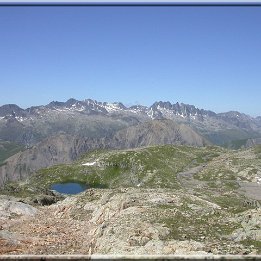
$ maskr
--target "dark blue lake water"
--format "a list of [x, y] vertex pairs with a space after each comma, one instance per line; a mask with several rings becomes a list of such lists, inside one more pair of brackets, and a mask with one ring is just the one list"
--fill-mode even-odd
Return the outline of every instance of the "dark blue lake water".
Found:
[[86, 184], [80, 183], [69, 182], [67, 183], [57, 183], [52, 185], [51, 188], [51, 189], [56, 191], [60, 193], [69, 194], [76, 194], [80, 193], [84, 191], [88, 188]]

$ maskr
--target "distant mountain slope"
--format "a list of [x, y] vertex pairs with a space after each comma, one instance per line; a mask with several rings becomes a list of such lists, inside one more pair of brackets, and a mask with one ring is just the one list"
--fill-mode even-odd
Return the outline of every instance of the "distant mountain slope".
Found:
[[206, 145], [210, 143], [200, 135], [188, 126], [184, 124], [178, 124], [171, 120], [165, 120], [154, 120], [139, 124], [139, 125], [129, 127], [125, 129], [118, 131], [114, 136], [112, 140], [113, 147], [122, 148], [134, 148], [144, 146], [157, 145], [170, 144], [183, 145], [202, 146]]
[[18, 142], [24, 144], [29, 147], [44, 139], [62, 132], [66, 134], [74, 135], [78, 135], [91, 138], [98, 138], [115, 134], [119, 130], [153, 119], [168, 119], [188, 125], [195, 130], [203, 135], [212, 142], [218, 145], [225, 145], [233, 141], [252, 138], [261, 138], [261, 117], [254, 118], [239, 112], [216, 113], [212, 111], [197, 108], [193, 105], [183, 104], [185, 103], [156, 102], [149, 107], [140, 105], [128, 107], [119, 102], [112, 103], [100, 102], [94, 100], [88, 99], [81, 101], [74, 99], [70, 99], [65, 102], [54, 101], [45, 106], [35, 106], [24, 110], [13, 104], [0, 106], [0, 139]]
[[12, 142], [6, 141], [4, 141], [0, 140], [0, 167], [6, 159], [19, 152], [20, 151], [24, 150], [24, 147], [18, 144]]
[[24, 178], [31, 174], [40, 168], [49, 166], [54, 164], [70, 162], [69, 157], [70, 159], [68, 147], [73, 147], [72, 140], [70, 136], [64, 135], [59, 135], [45, 140], [41, 142], [33, 147], [24, 151], [25, 152], [20, 152], [14, 155], [7, 160], [6, 160], [4, 165], [0, 167], [0, 185], [4, 184], [8, 180], [19, 180]]
[[136, 125], [119, 131], [114, 135], [108, 137], [98, 138], [87, 138], [62, 134], [53, 136], [42, 141], [31, 148], [23, 152], [17, 154], [8, 159], [2, 167], [0, 167], [0, 186], [9, 180], [20, 180], [30, 175], [39, 169], [62, 163], [66, 163], [71, 162], [87, 151], [103, 148], [109, 148], [116, 149], [125, 148], [125, 149], [145, 146], [169, 144], [183, 145], [202, 146], [210, 144], [208, 141], [194, 131], [189, 127], [183, 124], [180, 125], [170, 120], [154, 120]]
[[256, 145], [261, 145], [261, 138], [258, 138], [254, 139], [248, 139], [245, 144], [245, 147], [250, 148], [248, 147], [252, 147]]

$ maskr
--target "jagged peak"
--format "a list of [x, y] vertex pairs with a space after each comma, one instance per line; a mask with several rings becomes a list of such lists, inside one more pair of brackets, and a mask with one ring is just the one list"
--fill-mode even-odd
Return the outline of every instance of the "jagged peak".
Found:
[[72, 106], [74, 104], [79, 103], [79, 101], [73, 98], [71, 98], [69, 99], [65, 102], [66, 107], [67, 106]]
[[[159, 111], [163, 112], [163, 117], [169, 117], [168, 115], [170, 114], [178, 116], [178, 117], [187, 118], [193, 117], [195, 119], [203, 120], [203, 116], [211, 116], [215, 117], [216, 113], [212, 111], [208, 110], [200, 109], [192, 105], [177, 102], [172, 104], [168, 101], [166, 102], [160, 101], [156, 101], [153, 105], [149, 107], [149, 111], [153, 110], [154, 112]], [[151, 117], [152, 113], [151, 115], [148, 115]]]
[[57, 101], [53, 101], [51, 102], [46, 106], [49, 107], [59, 107], [64, 106], [64, 104], [66, 103]]
[[128, 108], [130, 109], [148, 109], [148, 107], [143, 105], [133, 105]]
[[127, 108], [123, 103], [119, 102], [115, 102], [111, 103], [118, 107], [122, 109], [126, 109]]
[[86, 103], [88, 104], [91, 103], [99, 103], [97, 101], [89, 98], [82, 101]]

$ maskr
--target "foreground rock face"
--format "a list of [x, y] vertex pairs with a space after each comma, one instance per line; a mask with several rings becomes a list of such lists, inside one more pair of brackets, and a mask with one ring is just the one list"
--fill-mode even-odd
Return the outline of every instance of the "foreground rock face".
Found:
[[38, 212], [37, 208], [21, 202], [17, 201], [14, 197], [0, 196], [0, 254], [6, 254], [14, 252], [17, 250], [17, 246], [24, 240], [27, 238], [17, 234], [13, 233], [9, 231], [10, 226], [20, 225], [24, 222], [29, 218], [29, 219], [35, 216]]
[[13, 198], [1, 196], [0, 199], [0, 218], [9, 218], [13, 215], [32, 216], [34, 216], [38, 211], [36, 208], [29, 205], [21, 202], [17, 202], [15, 198]]
[[237, 214], [228, 211], [223, 207], [213, 204], [200, 196], [184, 194], [180, 191], [174, 191], [170, 189], [140, 189], [132, 188], [128, 189], [89, 190], [76, 196], [68, 197], [64, 200], [50, 206], [40, 206], [36, 208], [26, 204], [5, 199], [1, 199], [1, 223], [0, 244], [2, 244], [0, 254], [130, 254], [134, 255], [151, 254], [177, 255], [184, 254], [188, 255], [237, 254], [256, 254], [260, 253], [259, 245], [245, 244], [243, 240], [260, 240], [260, 221], [261, 209], [250, 209]]

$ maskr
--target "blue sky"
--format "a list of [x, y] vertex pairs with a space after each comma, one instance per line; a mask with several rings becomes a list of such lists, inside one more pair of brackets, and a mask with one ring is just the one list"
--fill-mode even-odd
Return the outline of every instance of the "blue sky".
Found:
[[218, 112], [237, 110], [254, 116], [261, 115], [261, 7], [142, 7], [17, 7], [2, 7], [0, 13], [0, 104], [15, 103], [23, 108], [48, 103], [53, 100], [64, 101], [72, 97], [81, 100], [88, 98], [109, 102], [120, 101], [127, 105], [139, 104], [150, 105], [156, 101], [182, 102]]

